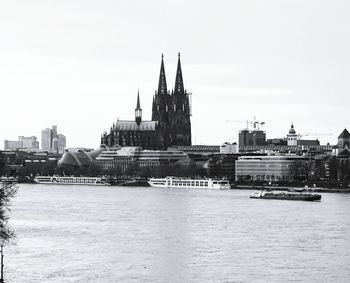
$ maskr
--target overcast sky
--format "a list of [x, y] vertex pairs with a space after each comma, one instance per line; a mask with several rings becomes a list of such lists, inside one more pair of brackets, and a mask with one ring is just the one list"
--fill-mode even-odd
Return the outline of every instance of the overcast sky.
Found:
[[263, 0], [191, 1], [187, 0], [167, 1], [162, 0], [88, 1], [11, 0], [0, 2], [0, 149], [4, 139], [16, 140], [20, 135], [28, 136], [35, 135], [41, 144], [41, 130], [54, 124], [58, 126], [58, 132], [66, 135], [68, 146], [98, 148], [101, 134], [117, 119], [134, 119], [137, 93], [139, 88], [144, 121], [151, 118], [152, 96], [157, 87], [159, 74], [161, 53], [164, 53], [166, 77], [169, 89], [174, 87], [177, 57], [180, 51], [185, 88], [193, 94], [192, 138], [193, 144], [220, 144], [226, 141], [238, 141], [238, 132], [246, 124], [226, 120], [257, 120], [266, 122], [263, 128], [267, 133], [267, 138], [286, 136], [292, 121], [298, 133], [332, 133], [334, 136], [319, 136], [321, 142], [335, 144], [340, 133], [346, 127], [350, 128], [350, 1], [294, 0]]

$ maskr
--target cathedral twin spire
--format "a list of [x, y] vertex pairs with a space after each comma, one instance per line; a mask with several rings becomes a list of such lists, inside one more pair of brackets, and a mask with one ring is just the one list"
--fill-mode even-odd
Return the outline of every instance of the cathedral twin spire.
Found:
[[[179, 94], [184, 93], [184, 87], [182, 73], [180, 57], [180, 51], [178, 54], [178, 61], [176, 74], [175, 85], [174, 94]], [[167, 87], [165, 71], [164, 64], [164, 56], [162, 53], [161, 61], [161, 65], [159, 78], [158, 91], [158, 95], [162, 96], [163, 95], [167, 95]]]
[[175, 94], [180, 94], [184, 93], [184, 87], [182, 75], [181, 65], [180, 56], [180, 51], [178, 54], [178, 60], [176, 76], [175, 85], [175, 91], [174, 89]]
[[158, 90], [158, 94], [161, 95], [166, 95], [167, 93], [167, 86], [165, 73], [164, 62], [163, 57], [164, 57], [162, 53], [161, 66], [159, 79]]
[[170, 93], [168, 93], [167, 86], [165, 70], [164, 65], [164, 55], [162, 54], [161, 58], [161, 62], [159, 78], [158, 89], [155, 94], [153, 98], [152, 111], [152, 120], [156, 120], [166, 122], [170, 119], [169, 112], [174, 111], [178, 109], [182, 109], [182, 111], [185, 111], [185, 105], [187, 105], [182, 74], [180, 55], [178, 52], [178, 59], [174, 90]]
[[[152, 120], [163, 121], [169, 121], [169, 111], [178, 111], [178, 109], [184, 112], [187, 112], [188, 101], [184, 87], [180, 57], [180, 53], [178, 53], [178, 58], [176, 75], [175, 82], [175, 87], [171, 94], [168, 93], [164, 63], [164, 54], [161, 55], [161, 61], [160, 72], [159, 77], [158, 90], [153, 97], [152, 108]], [[137, 101], [137, 105], [135, 111], [135, 120], [141, 122], [141, 113], [139, 93], [138, 91]]]

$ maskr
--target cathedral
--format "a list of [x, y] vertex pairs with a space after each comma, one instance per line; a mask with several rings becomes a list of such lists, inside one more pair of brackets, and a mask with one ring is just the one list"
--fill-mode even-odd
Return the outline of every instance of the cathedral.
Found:
[[146, 121], [142, 120], [142, 110], [140, 104], [140, 97], [138, 92], [134, 120], [117, 120], [111, 127], [109, 133], [104, 132], [101, 137], [101, 145], [114, 146], [139, 146], [144, 149], [159, 150], [165, 150], [169, 147], [176, 145], [191, 145], [191, 123], [190, 118], [191, 114], [190, 95], [185, 89], [183, 81], [180, 57], [179, 52], [174, 90], [168, 91], [164, 65], [163, 54], [162, 54], [158, 88], [153, 96], [152, 109], [152, 117], [150, 121]]

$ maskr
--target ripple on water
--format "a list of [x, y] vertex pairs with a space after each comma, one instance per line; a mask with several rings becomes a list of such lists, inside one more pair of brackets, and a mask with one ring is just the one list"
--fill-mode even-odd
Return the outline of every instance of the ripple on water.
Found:
[[350, 272], [347, 265], [350, 260], [350, 205], [350, 196], [342, 194], [325, 194], [321, 203], [288, 202], [248, 199], [249, 191], [166, 190], [146, 188], [91, 187], [21, 185], [19, 192], [13, 203], [10, 223], [17, 233], [17, 245], [5, 247], [5, 273], [7, 282], [280, 282], [293, 281], [314, 282], [321, 277], [324, 282], [335, 281], [350, 282]]

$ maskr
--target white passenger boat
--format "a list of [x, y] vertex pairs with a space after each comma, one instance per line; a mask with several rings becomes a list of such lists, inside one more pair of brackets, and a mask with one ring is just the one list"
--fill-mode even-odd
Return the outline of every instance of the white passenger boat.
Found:
[[42, 184], [52, 184], [73, 185], [108, 185], [110, 184], [103, 179], [98, 177], [70, 177], [50, 176], [38, 176], [33, 180], [37, 183]]
[[215, 189], [219, 190], [230, 189], [230, 185], [227, 179], [193, 179], [177, 177], [169, 177], [169, 176], [165, 178], [151, 178], [147, 181], [152, 187], [165, 188], [173, 188], [196, 189]]

